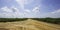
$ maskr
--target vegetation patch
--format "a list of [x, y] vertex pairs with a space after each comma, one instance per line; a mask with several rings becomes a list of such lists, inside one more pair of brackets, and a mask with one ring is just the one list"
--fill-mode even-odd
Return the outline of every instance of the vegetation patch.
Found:
[[60, 18], [0, 18], [0, 22], [10, 22], [19, 21], [23, 21], [29, 19], [31, 19], [41, 21], [50, 23], [59, 24], [60, 24]]
[[23, 21], [28, 19], [26, 18], [0, 18], [0, 22], [10, 22], [19, 21]]
[[41, 21], [50, 23], [59, 24], [60, 24], [60, 18], [32, 18], [30, 19]]

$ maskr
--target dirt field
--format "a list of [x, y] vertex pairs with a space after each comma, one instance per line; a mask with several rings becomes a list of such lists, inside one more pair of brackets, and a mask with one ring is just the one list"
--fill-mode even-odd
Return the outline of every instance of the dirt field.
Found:
[[52, 24], [47, 23], [34, 20], [30, 19], [29, 19], [25, 21], [12, 22], [0, 23], [0, 30], [60, 30], [60, 25]]

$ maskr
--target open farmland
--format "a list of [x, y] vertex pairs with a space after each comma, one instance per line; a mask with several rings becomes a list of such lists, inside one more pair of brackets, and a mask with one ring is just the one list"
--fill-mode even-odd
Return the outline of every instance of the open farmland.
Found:
[[22, 21], [10, 22], [4, 22], [6, 23], [1, 22], [0, 25], [0, 30], [60, 30], [60, 25], [56, 24], [52, 24], [44, 22], [34, 20], [30, 19], [26, 19], [28, 20]]

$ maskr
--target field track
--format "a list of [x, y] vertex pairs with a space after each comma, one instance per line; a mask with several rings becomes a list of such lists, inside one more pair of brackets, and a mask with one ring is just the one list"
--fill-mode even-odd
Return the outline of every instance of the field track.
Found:
[[0, 23], [0, 30], [60, 30], [60, 25], [47, 23], [45, 22], [38, 21], [30, 19], [29, 19], [25, 21], [12, 22]]

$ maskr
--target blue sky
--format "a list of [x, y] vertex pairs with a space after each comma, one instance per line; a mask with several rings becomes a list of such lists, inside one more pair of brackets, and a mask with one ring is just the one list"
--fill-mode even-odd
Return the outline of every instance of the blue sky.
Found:
[[60, 18], [60, 0], [0, 0], [0, 18], [43, 18], [47, 17]]

